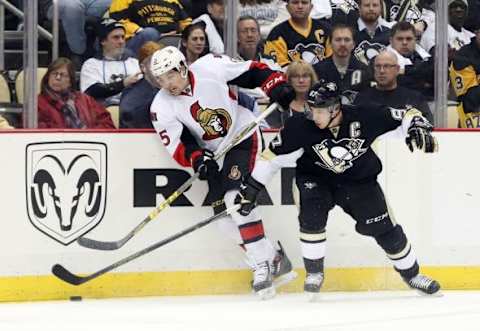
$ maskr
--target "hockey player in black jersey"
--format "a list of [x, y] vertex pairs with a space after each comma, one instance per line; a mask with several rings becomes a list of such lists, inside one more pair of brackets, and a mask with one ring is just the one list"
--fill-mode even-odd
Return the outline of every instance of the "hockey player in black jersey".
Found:
[[434, 294], [441, 288], [438, 282], [419, 273], [419, 266], [415, 255], [401, 225], [397, 224], [391, 219], [382, 190], [377, 181], [377, 177], [382, 168], [382, 164], [370, 146], [378, 136], [398, 128], [406, 132], [406, 143], [410, 150], [417, 149], [431, 154], [437, 150], [437, 142], [431, 134], [432, 126], [416, 108], [401, 110], [373, 104], [354, 107], [341, 105], [339, 93], [335, 83], [319, 82], [311, 89], [308, 96], [309, 111], [305, 117], [288, 118], [284, 127], [263, 153], [250, 176], [245, 180], [241, 190], [235, 200], [241, 204], [240, 213], [247, 215], [254, 206], [258, 193], [280, 167], [296, 163], [296, 184], [300, 192], [300, 208], [299, 215], [301, 248], [307, 274], [304, 285], [304, 291], [312, 293], [319, 292], [324, 279], [324, 262], [326, 242], [326, 228], [328, 213], [337, 204], [356, 221], [355, 229], [360, 234], [372, 237], [385, 252], [404, 281], [412, 288], [427, 294]]

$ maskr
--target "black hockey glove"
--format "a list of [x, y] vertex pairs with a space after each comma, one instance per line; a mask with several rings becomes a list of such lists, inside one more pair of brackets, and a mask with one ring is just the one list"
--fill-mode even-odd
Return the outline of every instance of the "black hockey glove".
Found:
[[295, 99], [296, 95], [295, 91], [292, 86], [288, 83], [284, 82], [279, 84], [272, 88], [269, 95], [270, 99], [273, 102], [277, 102], [283, 109], [280, 111], [284, 110], [288, 110], [291, 102]]
[[217, 163], [214, 159], [214, 154], [210, 151], [206, 149], [202, 150], [202, 154], [198, 156], [193, 160], [192, 165], [194, 171], [199, 173], [199, 180], [205, 180], [212, 176], [216, 176], [218, 173], [219, 167]]
[[250, 176], [245, 180], [244, 180], [240, 187], [240, 191], [237, 195], [235, 199], [235, 204], [240, 204], [241, 206], [238, 212], [243, 216], [249, 215], [251, 211], [255, 208], [258, 194], [264, 187], [264, 185], [254, 179], [254, 178]]
[[418, 116], [414, 116], [409, 127], [407, 132], [406, 143], [411, 152], [416, 148], [425, 152], [426, 153], [435, 153], [438, 149], [438, 144], [435, 138], [431, 134], [433, 127], [427, 120], [422, 117]]

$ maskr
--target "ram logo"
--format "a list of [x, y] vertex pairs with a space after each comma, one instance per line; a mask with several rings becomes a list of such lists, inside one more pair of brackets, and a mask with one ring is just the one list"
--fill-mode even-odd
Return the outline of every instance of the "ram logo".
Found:
[[92, 142], [49, 142], [29, 144], [26, 148], [26, 177], [27, 211], [31, 223], [39, 230], [62, 244], [67, 245], [94, 228], [102, 219], [105, 211], [107, 172], [107, 149], [105, 144]]

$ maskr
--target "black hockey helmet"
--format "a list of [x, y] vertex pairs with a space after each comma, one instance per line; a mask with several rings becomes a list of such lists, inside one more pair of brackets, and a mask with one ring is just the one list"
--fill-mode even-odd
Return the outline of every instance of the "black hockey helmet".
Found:
[[323, 80], [314, 84], [309, 91], [307, 97], [307, 103], [312, 107], [325, 108], [332, 105], [339, 103], [341, 97], [340, 92], [335, 82], [327, 82]]

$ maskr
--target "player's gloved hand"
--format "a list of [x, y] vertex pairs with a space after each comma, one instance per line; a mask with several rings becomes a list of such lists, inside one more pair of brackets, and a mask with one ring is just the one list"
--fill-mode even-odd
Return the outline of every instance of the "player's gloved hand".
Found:
[[234, 200], [235, 204], [240, 204], [241, 206], [238, 212], [243, 216], [249, 215], [251, 211], [255, 208], [258, 194], [264, 187], [264, 185], [253, 178], [250, 176], [244, 180], [240, 187], [240, 191]]
[[406, 143], [411, 152], [413, 152], [415, 148], [423, 151], [426, 153], [435, 153], [438, 149], [438, 143], [435, 138], [431, 134], [433, 127], [427, 120], [420, 116], [414, 116], [409, 127], [407, 132]]
[[199, 180], [205, 180], [212, 176], [214, 176], [218, 174], [219, 167], [217, 163], [214, 159], [214, 153], [206, 149], [204, 149], [201, 154], [197, 156], [193, 159], [192, 166], [195, 172], [199, 173]]
[[295, 99], [296, 95], [295, 91], [292, 86], [288, 83], [284, 82], [284, 83], [279, 84], [272, 88], [272, 89], [269, 96], [271, 101], [273, 102], [277, 102], [283, 109], [280, 111], [289, 109], [290, 103]]

